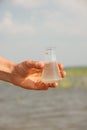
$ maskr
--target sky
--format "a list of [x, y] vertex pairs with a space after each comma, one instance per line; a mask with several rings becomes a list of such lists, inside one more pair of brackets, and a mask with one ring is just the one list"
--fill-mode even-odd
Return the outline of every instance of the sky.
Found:
[[56, 49], [57, 61], [61, 63], [65, 66], [87, 66], [87, 0], [0, 0], [0, 56], [6, 58], [15, 62], [20, 62], [26, 60], [43, 61], [45, 53], [44, 53], [46, 48], [51, 47], [56, 47]]

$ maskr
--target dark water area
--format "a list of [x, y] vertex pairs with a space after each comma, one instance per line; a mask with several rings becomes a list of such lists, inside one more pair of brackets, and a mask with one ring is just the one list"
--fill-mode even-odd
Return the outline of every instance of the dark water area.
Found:
[[0, 130], [87, 130], [87, 89], [82, 86], [79, 87], [73, 86], [70, 88], [61, 88], [53, 89], [53, 88], [46, 91], [39, 91], [25, 90], [15, 86], [2, 82], [0, 82]]

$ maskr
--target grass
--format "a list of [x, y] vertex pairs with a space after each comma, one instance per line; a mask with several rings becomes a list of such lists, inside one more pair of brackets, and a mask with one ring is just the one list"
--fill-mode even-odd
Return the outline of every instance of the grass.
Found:
[[67, 68], [65, 69], [67, 73], [67, 76], [73, 76], [86, 75], [87, 77], [87, 67], [69, 67], [71, 68]]
[[68, 88], [76, 86], [79, 87], [87, 87], [87, 67], [68, 67], [70, 68], [65, 68], [66, 74], [67, 74], [66, 77], [62, 80], [63, 81], [59, 83], [59, 86], [64, 88]]

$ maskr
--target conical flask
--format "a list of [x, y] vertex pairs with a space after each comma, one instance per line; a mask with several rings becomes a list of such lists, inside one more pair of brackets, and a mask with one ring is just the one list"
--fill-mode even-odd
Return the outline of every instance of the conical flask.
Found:
[[60, 72], [59, 71], [58, 64], [56, 60], [56, 51], [55, 50], [57, 49], [53, 48], [47, 48], [45, 51], [45, 63], [44, 68], [42, 74], [42, 82], [48, 83], [59, 82], [57, 81], [61, 80]]

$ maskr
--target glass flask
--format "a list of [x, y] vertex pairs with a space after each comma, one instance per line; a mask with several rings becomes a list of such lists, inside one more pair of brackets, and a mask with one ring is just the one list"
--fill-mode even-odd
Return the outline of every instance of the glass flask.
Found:
[[46, 83], [50, 83], [57, 82], [60, 80], [61, 80], [60, 72], [59, 71], [58, 64], [56, 60], [56, 49], [54, 48], [47, 48], [45, 51], [45, 63], [44, 68], [42, 74], [42, 82]]

